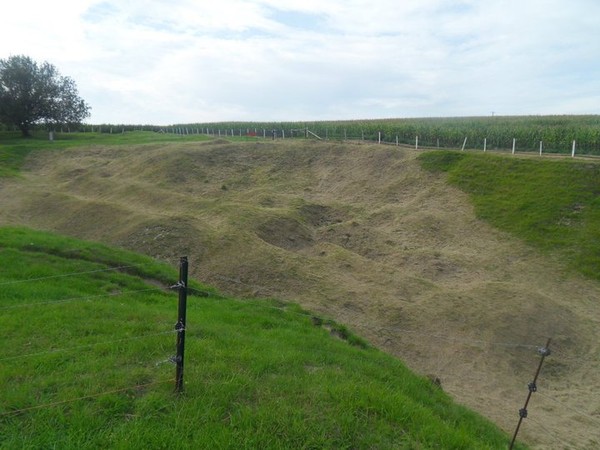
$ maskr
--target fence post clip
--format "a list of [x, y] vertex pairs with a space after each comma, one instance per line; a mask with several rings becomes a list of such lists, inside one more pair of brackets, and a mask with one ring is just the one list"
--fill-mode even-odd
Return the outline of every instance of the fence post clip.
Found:
[[186, 287], [184, 282], [180, 280], [176, 284], [169, 287], [171, 289], [176, 289], [178, 290]]
[[541, 347], [537, 349], [538, 353], [539, 354], [544, 357], [548, 356], [551, 354], [551, 350], [547, 347]]

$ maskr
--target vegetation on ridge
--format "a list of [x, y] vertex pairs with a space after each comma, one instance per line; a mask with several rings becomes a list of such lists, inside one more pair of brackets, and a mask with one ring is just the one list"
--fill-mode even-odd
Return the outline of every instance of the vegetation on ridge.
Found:
[[600, 279], [600, 164], [593, 161], [580, 161], [514, 158], [459, 152], [436, 151], [422, 154], [419, 159], [427, 170], [447, 172], [449, 181], [471, 195], [478, 216], [488, 221], [498, 228], [509, 232], [546, 251], [558, 250], [572, 268], [592, 278]]

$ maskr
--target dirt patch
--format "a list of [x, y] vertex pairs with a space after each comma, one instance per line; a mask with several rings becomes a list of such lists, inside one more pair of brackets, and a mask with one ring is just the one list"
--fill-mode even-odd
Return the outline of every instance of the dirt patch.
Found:
[[305, 220], [311, 227], [321, 227], [334, 224], [339, 223], [347, 219], [348, 215], [345, 213], [332, 207], [318, 204], [306, 204], [299, 207], [298, 211], [303, 220]]
[[264, 241], [270, 244], [286, 250], [299, 250], [311, 246], [314, 242], [312, 230], [305, 226], [297, 220], [287, 217], [279, 217], [268, 220], [257, 227], [257, 236]]

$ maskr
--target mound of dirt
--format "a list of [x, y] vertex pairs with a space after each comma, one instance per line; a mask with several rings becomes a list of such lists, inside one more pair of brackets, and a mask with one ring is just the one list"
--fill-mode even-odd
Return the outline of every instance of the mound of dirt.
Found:
[[[531, 414], [575, 448], [595, 448], [593, 439], [600, 439], [590, 418], [599, 417], [600, 394], [589, 386], [600, 386], [600, 305], [600, 284], [568, 274], [557, 263], [475, 218], [467, 195], [447, 185], [443, 177], [421, 171], [414, 151], [387, 146], [342, 144], [308, 141], [269, 141], [242, 143], [217, 140], [209, 142], [105, 148], [97, 147], [34, 155], [20, 179], [3, 180], [0, 186], [0, 224], [23, 225], [111, 243], [172, 262], [187, 254], [192, 275], [232, 295], [274, 297], [297, 302], [315, 312], [342, 322], [384, 350], [403, 359], [411, 368], [439, 380], [446, 392], [512, 431], [538, 359], [535, 348], [553, 337], [553, 352], [538, 384], [548, 397], [537, 396]], [[560, 448], [555, 437], [534, 426], [524, 426], [522, 437], [538, 448]], [[588, 416], [567, 413], [552, 398]]]

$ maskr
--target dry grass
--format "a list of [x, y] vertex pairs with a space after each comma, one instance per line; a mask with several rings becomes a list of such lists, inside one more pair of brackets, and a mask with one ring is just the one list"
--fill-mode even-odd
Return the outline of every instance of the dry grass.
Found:
[[542, 345], [552, 336], [554, 351], [538, 382], [540, 392], [574, 409], [566, 409], [540, 394], [530, 402], [529, 416], [550, 430], [550, 434], [532, 421], [525, 421], [521, 438], [538, 448], [564, 448], [563, 441], [577, 448], [596, 448], [600, 443], [600, 394], [592, 387], [600, 385], [599, 350], [600, 284], [568, 274], [558, 263], [476, 219], [466, 195], [445, 183], [443, 178], [420, 170], [415, 151], [391, 147], [307, 142], [283, 142], [233, 143], [218, 141], [208, 143], [170, 144], [121, 148], [97, 147], [40, 155], [30, 161], [21, 179], [0, 180], [0, 224], [20, 224], [119, 245], [168, 261], [187, 253], [196, 277], [233, 295], [287, 298], [344, 323], [375, 344], [406, 361], [415, 370], [439, 378], [444, 389], [461, 402], [488, 416], [510, 433], [514, 428], [538, 360], [534, 349], [501, 345], [508, 344]]

